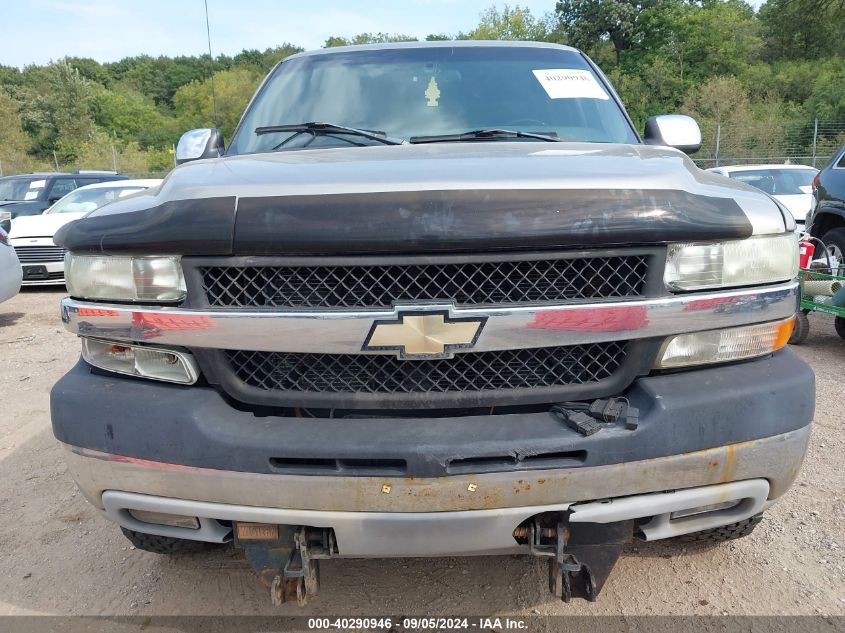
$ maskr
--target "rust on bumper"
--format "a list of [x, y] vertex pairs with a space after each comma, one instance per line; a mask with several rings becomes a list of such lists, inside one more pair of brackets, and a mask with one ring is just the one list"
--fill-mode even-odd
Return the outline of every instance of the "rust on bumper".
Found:
[[810, 430], [808, 426], [789, 433], [711, 449], [652, 459], [603, 466], [424, 478], [271, 475], [200, 468], [131, 458], [65, 445], [68, 468], [83, 493], [95, 506], [102, 508], [100, 499], [105, 489], [191, 500], [286, 509], [364, 512], [434, 512], [522, 507], [566, 503], [685, 488], [757, 478], [767, 479], [770, 484], [770, 500], [784, 493], [796, 478], [809, 440]]

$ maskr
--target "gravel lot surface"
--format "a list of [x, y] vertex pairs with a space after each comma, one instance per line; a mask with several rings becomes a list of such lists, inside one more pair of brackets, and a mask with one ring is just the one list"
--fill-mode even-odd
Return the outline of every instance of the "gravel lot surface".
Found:
[[0, 306], [0, 568], [0, 614], [166, 615], [264, 615], [491, 614], [709, 614], [845, 614], [845, 388], [845, 342], [836, 335], [831, 318], [811, 314], [811, 336], [797, 351], [816, 370], [818, 387], [816, 418], [810, 450], [797, 483], [750, 537], [713, 547], [634, 543], [619, 561], [598, 602], [563, 604], [548, 596], [546, 565], [527, 557], [461, 558], [426, 560], [323, 561], [321, 597], [303, 610], [287, 604], [277, 612], [243, 559], [231, 549], [200, 556], [169, 558], [134, 550], [115, 526], [103, 520], [75, 489], [50, 428], [48, 392], [56, 380], [76, 362], [80, 343], [59, 324], [58, 302], [64, 291], [28, 290]]

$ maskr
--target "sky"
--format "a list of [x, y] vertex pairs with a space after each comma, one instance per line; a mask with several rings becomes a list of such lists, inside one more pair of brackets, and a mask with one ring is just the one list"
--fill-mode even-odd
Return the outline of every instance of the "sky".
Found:
[[[207, 52], [206, 28], [203, 0], [0, 0], [0, 64], [21, 67], [30, 64], [43, 64], [66, 56], [89, 57], [101, 62], [114, 61], [132, 55], [195, 55]], [[505, 2], [498, 0], [208, 0], [209, 16], [213, 54], [233, 54], [245, 49], [264, 49], [288, 42], [308, 49], [320, 47], [330, 35], [350, 36], [364, 32], [403, 33], [423, 39], [429, 33], [453, 33], [473, 29], [481, 12], [495, 4], [501, 9]], [[510, 4], [528, 8], [537, 17], [554, 10], [555, 0], [511, 0]]]

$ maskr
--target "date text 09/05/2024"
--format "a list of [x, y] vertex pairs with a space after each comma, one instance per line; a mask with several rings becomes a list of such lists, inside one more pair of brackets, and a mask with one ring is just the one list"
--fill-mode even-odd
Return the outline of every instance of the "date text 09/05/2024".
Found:
[[[460, 617], [453, 618], [433, 617], [406, 617], [401, 619], [401, 626], [403, 630], [467, 630], [471, 629], [488, 630], [527, 630], [527, 622], [523, 619], [491, 617], [478, 617], [474, 618]], [[307, 624], [308, 629], [316, 630], [325, 629], [379, 629], [390, 630], [400, 619], [396, 618], [309, 618]]]

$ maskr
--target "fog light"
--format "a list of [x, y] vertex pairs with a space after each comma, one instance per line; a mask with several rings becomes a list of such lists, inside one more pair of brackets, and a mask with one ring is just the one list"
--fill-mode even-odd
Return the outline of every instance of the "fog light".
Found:
[[772, 322], [719, 330], [683, 334], [671, 338], [664, 344], [657, 368], [671, 368], [732, 361], [746, 359], [771, 353], [784, 347], [790, 338], [795, 320], [793, 316], [786, 319]]
[[131, 509], [127, 511], [132, 517], [139, 521], [146, 523], [176, 527], [194, 529], [199, 529], [200, 525], [199, 520], [195, 517], [165, 513], [142, 510]]
[[670, 519], [679, 519], [684, 517], [691, 516], [728, 509], [736, 506], [740, 503], [740, 499], [723, 502], [671, 512]]
[[182, 384], [194, 384], [198, 379], [199, 371], [192, 356], [184, 352], [154, 347], [141, 346], [90, 338], [82, 338], [82, 356], [91, 365], [109, 371], [129, 375]]

